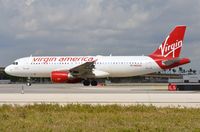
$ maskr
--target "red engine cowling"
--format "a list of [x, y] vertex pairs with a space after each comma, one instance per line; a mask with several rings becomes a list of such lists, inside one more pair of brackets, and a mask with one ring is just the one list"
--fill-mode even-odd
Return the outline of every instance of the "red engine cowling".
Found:
[[51, 74], [51, 79], [53, 83], [76, 83], [80, 81], [80, 79], [76, 78], [73, 77], [70, 73], [62, 71], [53, 71]]

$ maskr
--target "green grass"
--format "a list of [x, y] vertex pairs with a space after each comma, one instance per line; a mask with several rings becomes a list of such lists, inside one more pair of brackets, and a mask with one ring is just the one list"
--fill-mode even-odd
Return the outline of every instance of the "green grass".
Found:
[[33, 105], [21, 107], [19, 106], [11, 107], [13, 106], [4, 105], [0, 107], [0, 131], [6, 132], [7, 131], [31, 131], [29, 132], [36, 131], [67, 131], [82, 132], [98, 131], [96, 132], [112, 131], [116, 132], [121, 131], [127, 132], [132, 131], [172, 131], [200, 131], [200, 109], [172, 108], [158, 108], [151, 106], [120, 106], [114, 105], [102, 106], [80, 105], [69, 105], [65, 106], [53, 105]]

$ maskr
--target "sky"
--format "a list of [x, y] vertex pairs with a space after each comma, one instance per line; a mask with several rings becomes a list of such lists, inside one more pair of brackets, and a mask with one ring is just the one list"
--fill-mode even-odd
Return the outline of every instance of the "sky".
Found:
[[147, 55], [153, 52], [162, 42], [173, 28], [177, 25], [186, 25], [187, 29], [181, 55], [183, 57], [189, 57], [192, 62], [184, 67], [200, 70], [200, 7], [200, 0], [144, 0], [0, 0], [0, 66], [4, 66], [8, 65], [18, 58], [33, 55], [33, 56], [48, 55], [111, 55], [109, 54], [122, 56], [131, 55]]

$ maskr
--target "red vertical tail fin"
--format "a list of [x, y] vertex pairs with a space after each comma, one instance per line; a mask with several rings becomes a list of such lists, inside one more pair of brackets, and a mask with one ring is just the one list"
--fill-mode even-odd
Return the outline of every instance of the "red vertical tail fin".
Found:
[[159, 47], [159, 48], [155, 50], [152, 54], [150, 54], [151, 57], [158, 58], [164, 58], [162, 59], [166, 58], [167, 59], [178, 58], [180, 54], [182, 46], [183, 46], [184, 34], [185, 34], [186, 26], [176, 26], [171, 33], [170, 33]]
[[159, 47], [158, 49], [157, 49], [151, 54], [148, 56], [151, 57], [160, 67], [160, 68], [164, 69], [168, 69], [179, 66], [185, 64], [190, 63], [190, 59], [186, 58], [181, 58], [179, 57], [181, 50], [181, 49], [183, 45], [184, 36], [186, 28], [186, 26], [176, 26], [171, 33], [170, 33]]

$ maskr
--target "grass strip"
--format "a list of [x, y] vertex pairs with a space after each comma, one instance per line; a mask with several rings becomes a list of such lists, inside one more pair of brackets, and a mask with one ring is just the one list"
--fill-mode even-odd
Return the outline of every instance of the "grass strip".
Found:
[[33, 132], [38, 131], [42, 132], [51, 131], [87, 132], [99, 132], [106, 131], [104, 132], [133, 131], [195, 131], [200, 131], [200, 109], [188, 108], [159, 108], [152, 106], [136, 105], [138, 106], [128, 106], [108, 105], [104, 106], [100, 105], [95, 106], [91, 105], [68, 105], [64, 106], [47, 104], [40, 105], [15, 106], [4, 105], [0, 107], [0, 131], [26, 131]]

